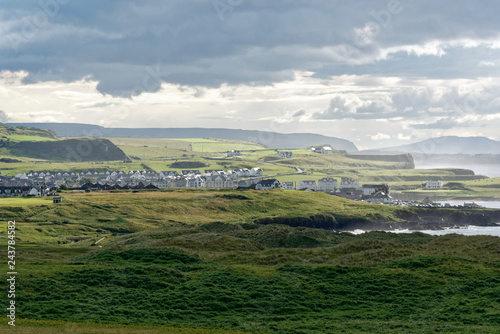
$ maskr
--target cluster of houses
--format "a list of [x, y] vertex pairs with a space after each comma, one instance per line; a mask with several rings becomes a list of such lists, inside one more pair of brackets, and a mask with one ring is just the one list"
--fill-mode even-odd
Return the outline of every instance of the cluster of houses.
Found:
[[393, 200], [389, 193], [390, 192], [388, 184], [368, 184], [360, 186], [359, 180], [342, 176], [339, 183], [336, 179], [327, 177], [317, 180], [302, 180], [296, 183], [292, 182], [283, 182], [280, 187], [286, 190], [316, 191], [328, 193], [353, 200], [363, 200], [370, 203], [387, 204], [392, 204]]
[[12, 177], [0, 175], [0, 197], [17, 196], [44, 196], [51, 189], [56, 189], [64, 186], [70, 189], [97, 189], [112, 188], [119, 189], [166, 188], [234, 188], [241, 178], [255, 179], [263, 177], [263, 170], [259, 167], [249, 168], [245, 168], [234, 171], [207, 170], [203, 173], [197, 170], [168, 171], [157, 172], [151, 171], [132, 171], [128, 172], [118, 171], [107, 171], [103, 173], [95, 172], [33, 172], [18, 174]]
[[389, 194], [389, 188], [386, 184], [378, 185], [366, 185], [360, 186], [359, 180], [345, 177], [341, 178], [339, 183], [335, 178], [327, 177], [317, 180], [302, 180], [298, 182], [285, 182], [281, 183], [275, 179], [264, 179], [264, 172], [260, 167], [248, 168], [226, 171], [214, 170], [206, 170], [202, 173], [198, 170], [166, 171], [159, 172], [149, 171], [107, 171], [103, 173], [95, 172], [32, 172], [8, 176], [0, 175], [0, 197], [21, 196], [41, 196], [54, 195], [57, 190], [64, 186], [69, 189], [86, 190], [141, 189], [184, 188], [241, 189], [249, 189], [264, 190], [280, 188], [286, 190], [315, 191], [323, 192], [355, 200], [365, 200], [372, 203], [390, 204], [392, 200]]

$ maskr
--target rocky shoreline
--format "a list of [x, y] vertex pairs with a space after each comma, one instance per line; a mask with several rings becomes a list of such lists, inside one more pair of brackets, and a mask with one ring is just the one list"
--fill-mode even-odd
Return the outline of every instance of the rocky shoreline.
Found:
[[296, 227], [302, 227], [317, 228], [340, 231], [369, 230], [384, 230], [388, 231], [392, 230], [405, 229], [417, 231], [422, 230], [439, 230], [449, 228], [457, 228], [466, 227], [470, 225], [479, 226], [500, 226], [500, 210], [496, 209], [467, 209], [445, 208], [413, 208], [410, 210], [402, 210], [396, 213], [397, 220], [389, 221], [375, 217], [355, 217], [343, 216], [333, 213], [329, 213], [319, 214], [307, 217], [277, 217], [258, 219], [255, 223], [264, 225], [273, 224], [281, 224]]
[[447, 209], [432, 208], [428, 209], [418, 209], [414, 211], [414, 214], [402, 217], [402, 221], [388, 224], [391, 230], [399, 229], [420, 230], [439, 230], [447, 228], [457, 228], [466, 227], [470, 225], [479, 226], [500, 226], [500, 210], [488, 209]]

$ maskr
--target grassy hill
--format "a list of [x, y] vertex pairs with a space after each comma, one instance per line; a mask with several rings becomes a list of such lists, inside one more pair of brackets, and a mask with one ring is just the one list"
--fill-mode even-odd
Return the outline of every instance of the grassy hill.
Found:
[[0, 138], [3, 139], [24, 140], [35, 140], [31, 138], [44, 138], [44, 140], [56, 139], [58, 137], [54, 131], [32, 127], [19, 126], [15, 127], [10, 126], [0, 123]]
[[[500, 243], [498, 238], [485, 236], [470, 237], [451, 235], [439, 237], [416, 233], [402, 235], [380, 232], [355, 235], [305, 227], [293, 227], [280, 224], [257, 224], [252, 222], [266, 217], [318, 215], [328, 209], [337, 218], [368, 217], [385, 221], [397, 219], [395, 208], [351, 202], [322, 194], [275, 191], [266, 192], [208, 191], [175, 191], [166, 192], [63, 194], [63, 205], [53, 205], [49, 201], [18, 203], [0, 207], [0, 213], [4, 219], [0, 224], [0, 244], [6, 248], [6, 220], [16, 219], [17, 270], [23, 274], [16, 287], [16, 310], [20, 317], [19, 328], [26, 327], [28, 332], [53, 333], [262, 333], [496, 333], [500, 324]], [[2, 280], [0, 289], [7, 290], [7, 282]], [[8, 329], [4, 321], [0, 326], [0, 331]]]
[[123, 151], [117, 147], [107, 139], [64, 139], [66, 140], [42, 141], [10, 141], [0, 140], [0, 149], [9, 152], [10, 156], [23, 157], [56, 161], [74, 161], [78, 162], [89, 161], [127, 160], [127, 157]]
[[93, 161], [103, 161], [126, 160], [128, 159], [124, 152], [107, 139], [87, 139], [85, 138], [60, 140], [53, 131], [30, 127], [19, 126], [13, 127], [0, 123], [0, 154], [4, 156], [4, 162], [16, 163], [20, 161], [11, 157], [19, 157], [35, 159], [40, 159], [52, 161], [78, 162]]

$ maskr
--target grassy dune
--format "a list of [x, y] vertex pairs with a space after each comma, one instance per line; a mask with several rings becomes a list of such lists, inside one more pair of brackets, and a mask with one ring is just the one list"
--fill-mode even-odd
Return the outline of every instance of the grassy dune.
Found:
[[[334, 215], [336, 220], [365, 218], [391, 222], [398, 219], [395, 215], [396, 208], [350, 201], [322, 193], [289, 192], [276, 189], [272, 191], [199, 190], [183, 191], [145, 192], [126, 192], [66, 193], [62, 194], [63, 204], [52, 204], [49, 200], [33, 199], [11, 199], [12, 207], [5, 205], [0, 207], [0, 213], [4, 219], [18, 219], [18, 225], [20, 242], [33, 242], [68, 243], [79, 238], [91, 241], [103, 235], [109, 234], [138, 232], [146, 229], [179, 224], [198, 224], [215, 222], [242, 223], [277, 217], [308, 217], [327, 214]], [[8, 203], [10, 199], [2, 199], [0, 202]], [[6, 231], [0, 230], [0, 236], [5, 235]]]
[[[286, 217], [318, 215], [325, 211], [332, 212], [340, 219], [368, 217], [384, 220], [395, 219], [396, 208], [352, 202], [324, 194], [277, 191], [268, 192], [246, 191], [191, 191], [103, 193], [65, 193], [62, 205], [31, 204], [1, 207], [0, 243], [5, 255], [7, 219], [16, 219], [16, 268], [19, 273], [16, 289], [16, 313], [20, 320], [15, 330], [0, 324], [0, 331], [52, 333], [287, 333], [497, 333], [500, 322], [500, 238], [484, 236], [469, 237], [453, 235], [439, 237], [416, 233], [402, 235], [383, 232], [373, 232], [357, 235], [312, 228], [254, 224], [255, 220], [278, 216]], [[0, 289], [7, 291], [7, 282], [2, 280]]]

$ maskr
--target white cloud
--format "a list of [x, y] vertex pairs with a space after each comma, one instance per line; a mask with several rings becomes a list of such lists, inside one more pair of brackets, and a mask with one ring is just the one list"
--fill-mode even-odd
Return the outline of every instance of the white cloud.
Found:
[[412, 139], [412, 136], [410, 135], [404, 135], [403, 133], [399, 133], [397, 136], [397, 139], [404, 141], [408, 141]]
[[490, 61], [480, 61], [479, 64], [480, 67], [496, 67], [496, 64], [494, 62]]
[[387, 140], [391, 138], [391, 136], [386, 134], [381, 133], [377, 133], [377, 134], [369, 137], [373, 140], [379, 141], [382, 140]]

